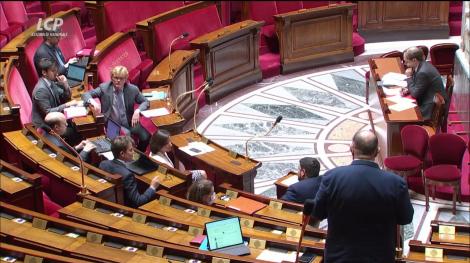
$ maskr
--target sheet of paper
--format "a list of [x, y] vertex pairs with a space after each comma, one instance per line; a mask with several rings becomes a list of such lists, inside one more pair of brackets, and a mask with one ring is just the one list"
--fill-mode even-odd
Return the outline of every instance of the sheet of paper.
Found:
[[168, 115], [169, 113], [168, 109], [164, 108], [156, 108], [158, 109], [154, 109], [143, 111], [141, 112], [143, 116], [147, 117], [148, 118], [160, 116]]
[[413, 99], [409, 99], [411, 98], [402, 97], [401, 95], [397, 95], [392, 97], [387, 97], [386, 100], [387, 100], [394, 103], [413, 103], [416, 101]]
[[153, 91], [151, 92], [146, 92], [142, 94], [150, 101], [157, 100], [162, 100], [166, 99], [167, 94], [165, 92], [161, 91]]
[[394, 86], [407, 87], [406, 76], [407, 75], [391, 72], [389, 72], [382, 77], [382, 85], [387, 86]]
[[193, 142], [191, 143], [190, 143], [186, 146], [178, 148], [191, 156], [194, 156], [204, 154], [215, 150], [215, 149], [201, 142]]
[[109, 160], [113, 160], [114, 158], [114, 156], [112, 152], [111, 151], [107, 151], [109, 152], [104, 152], [99, 154], [105, 157], [105, 158]]
[[391, 110], [399, 112], [402, 111], [416, 107], [416, 104], [412, 103], [398, 103], [387, 107]]
[[392, 88], [382, 87], [383, 90], [386, 96], [393, 96], [400, 95], [400, 93], [401, 89], [399, 88]]
[[66, 117], [68, 119], [76, 117], [82, 117], [87, 115], [87, 110], [85, 107], [81, 106], [77, 106], [73, 107], [69, 107], [64, 109], [64, 114]]
[[407, 78], [408, 77], [404, 74], [402, 74], [394, 72], [389, 72], [385, 74], [382, 79], [386, 78], [398, 80], [406, 80]]
[[296, 176], [292, 176], [282, 181], [282, 185], [283, 184], [287, 186], [289, 186], [293, 184], [298, 182], [298, 177]]
[[[279, 249], [275, 249], [269, 248], [271, 249], [266, 249], [261, 252], [256, 259], [261, 260], [273, 262], [280, 262], [285, 261], [294, 262], [296, 257], [296, 253], [294, 252], [290, 252], [283, 250]], [[303, 252], [299, 253], [299, 257], [304, 253], [301, 253]]]

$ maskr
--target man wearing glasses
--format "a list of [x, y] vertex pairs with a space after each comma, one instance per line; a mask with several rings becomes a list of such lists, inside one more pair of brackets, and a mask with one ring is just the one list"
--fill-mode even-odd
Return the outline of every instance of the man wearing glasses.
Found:
[[[126, 67], [122, 66], [115, 66], [111, 72], [111, 81], [102, 83], [98, 88], [88, 91], [82, 95], [82, 100], [93, 107], [96, 113], [102, 112], [106, 120], [110, 119], [120, 125], [125, 134], [129, 134], [136, 135], [139, 140], [137, 148], [142, 151], [145, 152], [145, 151], [150, 139], [150, 135], [139, 123], [140, 112], [148, 109], [149, 103], [139, 90], [137, 86], [127, 82], [128, 76], [128, 71]], [[96, 102], [93, 98], [99, 98], [101, 105]], [[134, 110], [134, 104], [139, 104], [138, 108]]]

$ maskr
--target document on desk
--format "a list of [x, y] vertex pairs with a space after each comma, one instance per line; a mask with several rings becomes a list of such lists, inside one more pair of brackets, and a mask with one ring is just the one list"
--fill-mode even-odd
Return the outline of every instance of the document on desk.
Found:
[[385, 95], [388, 96], [393, 96], [400, 95], [401, 89], [402, 88], [392, 88], [382, 87], [383, 90]]
[[406, 75], [393, 72], [388, 72], [390, 73], [386, 73], [382, 78], [382, 85], [387, 86], [394, 86], [407, 87], [407, 83], [406, 80], [407, 76]]
[[387, 97], [386, 100], [391, 102], [399, 104], [400, 103], [415, 103], [415, 101], [416, 100], [404, 97], [402, 97], [401, 95], [397, 95], [392, 97]]
[[82, 117], [87, 115], [87, 109], [83, 106], [72, 106], [74, 107], [69, 107], [64, 109], [64, 114], [67, 119], [78, 117]]
[[299, 181], [297, 176], [292, 176], [282, 181], [282, 185], [283, 184], [287, 186], [289, 186], [293, 184], [298, 182]]
[[[284, 262], [282, 261], [294, 262], [296, 257], [296, 253], [294, 252], [289, 252], [285, 250], [269, 248], [264, 250], [258, 255], [257, 260], [261, 260], [273, 262]], [[300, 252], [299, 255], [300, 256], [304, 253]]]
[[186, 146], [178, 148], [191, 156], [194, 156], [203, 154], [214, 151], [215, 149], [208, 145], [202, 142], [191, 142]]
[[153, 91], [151, 92], [144, 92], [143, 94], [149, 101], [158, 100], [162, 100], [166, 99], [167, 93], [163, 91]]
[[399, 112], [416, 107], [416, 104], [407, 102], [402, 102], [404, 103], [398, 103], [387, 107], [389, 108], [389, 109], [394, 111]]
[[154, 109], [143, 111], [141, 112], [143, 116], [148, 118], [160, 116], [164, 116], [169, 114], [169, 113], [168, 109], [164, 108], [156, 108], [158, 109]]

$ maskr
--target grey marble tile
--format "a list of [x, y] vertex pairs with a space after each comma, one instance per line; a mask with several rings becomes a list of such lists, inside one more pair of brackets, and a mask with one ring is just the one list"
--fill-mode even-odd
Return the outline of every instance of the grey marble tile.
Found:
[[261, 195], [271, 198], [277, 198], [276, 193], [276, 188], [277, 187], [273, 186], [271, 187], [270, 187], [266, 190], [260, 193], [260, 195]]
[[365, 97], [365, 82], [347, 78], [339, 75], [332, 74], [332, 76], [335, 82], [336, 86], [338, 90], [344, 92], [363, 97]]
[[280, 178], [292, 171], [296, 172], [298, 169], [299, 161], [297, 160], [286, 161], [288, 160], [280, 162], [263, 162], [263, 164], [257, 171], [257, 175], [255, 179], [256, 181], [260, 181], [275, 180]]
[[[315, 154], [314, 149], [313, 143], [309, 144], [301, 143], [272, 142], [265, 141], [250, 141], [248, 144], [248, 151], [251, 158], [269, 157], [282, 156], [288, 156], [306, 154]], [[245, 153], [245, 142], [233, 142], [229, 142], [218, 140], [214, 140], [218, 143], [231, 150], [244, 155]]]
[[468, 223], [470, 222], [469, 218], [470, 216], [468, 212], [469, 211], [463, 211], [457, 210], [456, 215], [453, 215], [452, 212], [451, 208], [440, 208], [438, 213], [437, 220], [447, 222], [451, 222]]

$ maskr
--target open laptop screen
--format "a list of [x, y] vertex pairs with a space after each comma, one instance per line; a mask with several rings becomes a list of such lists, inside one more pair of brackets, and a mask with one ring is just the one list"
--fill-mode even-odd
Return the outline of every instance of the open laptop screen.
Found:
[[205, 224], [207, 237], [208, 241], [208, 249], [213, 250], [232, 246], [236, 245], [243, 244], [243, 240], [240, 222], [238, 217], [233, 217], [211, 222]]
[[72, 64], [70, 64], [68, 68], [67, 77], [69, 79], [70, 79], [78, 81], [83, 81], [86, 69], [83, 67]]
[[110, 119], [108, 119], [107, 124], [106, 133], [106, 137], [111, 140], [112, 140], [118, 136], [119, 136], [120, 132], [120, 125], [119, 125]]

